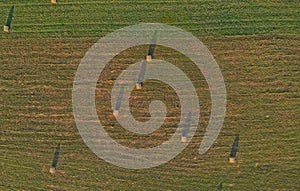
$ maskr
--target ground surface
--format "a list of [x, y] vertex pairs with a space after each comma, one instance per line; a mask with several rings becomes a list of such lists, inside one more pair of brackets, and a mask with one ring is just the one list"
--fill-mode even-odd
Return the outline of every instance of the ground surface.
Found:
[[[0, 33], [0, 125], [1, 129], [0, 146], [0, 167], [1, 171], [0, 190], [217, 190], [219, 183], [223, 181], [223, 190], [299, 190], [300, 154], [299, 150], [300, 104], [300, 28], [299, 1], [268, 1], [264, 2], [212, 1], [141, 1], [137, 2], [119, 1], [60, 0], [57, 5], [52, 5], [47, 1], [33, 0], [23, 1], [11, 0], [0, 2], [0, 22], [4, 25], [11, 6], [15, 6], [11, 33]], [[115, 30], [133, 24], [149, 22], [170, 24], [186, 30], [199, 38], [209, 49], [214, 56], [220, 67], [226, 83], [228, 106], [224, 125], [214, 146], [204, 155], [196, 154], [210, 116], [210, 101], [208, 87], [201, 74], [195, 72], [195, 66], [178, 53], [164, 47], [156, 47], [155, 56], [172, 62], [188, 74], [197, 88], [201, 105], [201, 118], [196, 135], [184, 151], [168, 163], [155, 168], [143, 170], [128, 170], [111, 165], [100, 159], [85, 145], [77, 130], [72, 111], [72, 85], [77, 67], [85, 53], [98, 39]], [[165, 102], [169, 108], [168, 118], [162, 129], [147, 137], [132, 136], [122, 130], [113, 117], [110, 102], [110, 93], [114, 80], [122, 70], [136, 59], [144, 59], [148, 46], [141, 46], [123, 52], [112, 61], [99, 82], [96, 100], [100, 119], [111, 136], [121, 143], [133, 147], [155, 146], [168, 139], [174, 130], [179, 119], [178, 99], [169, 86], [153, 81], [147, 81], [142, 91], [133, 91], [132, 96], [132, 112], [138, 119], [143, 120], [149, 116], [147, 105], [154, 97]], [[234, 165], [228, 163], [231, 146], [236, 134], [240, 134], [240, 141], [237, 161]], [[56, 173], [52, 176], [49, 171], [57, 142], [61, 144], [61, 151]]]

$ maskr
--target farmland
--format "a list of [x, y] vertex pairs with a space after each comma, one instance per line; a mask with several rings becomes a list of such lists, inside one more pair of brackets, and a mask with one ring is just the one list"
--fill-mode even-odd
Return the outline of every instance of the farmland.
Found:
[[[177, 1], [116, 1], [62, 0], [56, 5], [51, 5], [50, 1], [32, 0], [23, 1], [12, 0], [0, 2], [0, 21], [4, 26], [10, 9], [14, 4], [14, 15], [10, 33], [0, 33], [0, 128], [0, 167], [1, 171], [0, 190], [217, 190], [218, 185], [223, 182], [223, 190], [299, 190], [300, 153], [299, 149], [300, 105], [300, 26], [299, 1]], [[74, 77], [81, 60], [90, 47], [101, 38], [117, 29], [139, 23], [164, 23], [184, 29], [199, 38], [209, 49], [219, 65], [225, 81], [227, 93], [227, 109], [225, 121], [219, 136], [212, 148], [202, 156], [197, 153], [210, 116], [210, 98], [208, 86], [202, 74], [196, 72], [196, 66], [178, 52], [166, 47], [158, 46], [154, 54], [155, 58], [169, 61], [183, 70], [197, 88], [201, 110], [200, 122], [196, 134], [186, 149], [171, 161], [158, 167], [141, 170], [131, 170], [114, 166], [97, 157], [84, 143], [76, 127], [72, 109], [72, 90]], [[160, 144], [171, 136], [179, 119], [178, 99], [170, 86], [156, 81], [146, 81], [142, 91], [133, 91], [131, 100], [132, 112], [137, 119], [144, 121], [150, 116], [146, 108], [154, 98], [164, 101], [168, 107], [168, 116], [162, 128], [148, 136], [135, 136], [121, 128], [113, 116], [110, 101], [110, 94], [115, 78], [128, 66], [144, 58], [149, 46], [138, 46], [122, 52], [112, 60], [104, 70], [97, 85], [96, 102], [99, 118], [110, 135], [119, 142], [130, 147], [150, 147]], [[229, 164], [228, 160], [232, 144], [237, 133], [241, 136], [235, 165]], [[55, 147], [58, 143], [62, 144], [57, 170], [53, 175], [49, 173]]]

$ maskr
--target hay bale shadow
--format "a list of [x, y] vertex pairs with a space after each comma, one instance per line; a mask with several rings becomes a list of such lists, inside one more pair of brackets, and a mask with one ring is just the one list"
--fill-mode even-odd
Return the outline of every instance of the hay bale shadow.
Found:
[[52, 163], [52, 166], [51, 167], [55, 169], [56, 169], [56, 167], [57, 165], [60, 152], [60, 144], [58, 144], [56, 148]]
[[11, 29], [11, 25], [14, 13], [14, 6], [12, 6], [9, 13], [6, 23], [6, 26], [10, 27], [8, 28]]
[[186, 122], [183, 128], [182, 135], [182, 137], [187, 137], [190, 129], [191, 117], [191, 112], [189, 112], [186, 118]]
[[146, 74], [147, 63], [145, 60], [142, 64], [142, 65], [139, 75], [138, 80], [138, 84], [142, 85], [142, 83], [144, 79], [145, 74]]
[[157, 35], [157, 31], [155, 31], [152, 38], [148, 52], [148, 55], [152, 57], [153, 57], [154, 52], [156, 45]]
[[119, 111], [117, 110], [119, 110], [121, 106], [121, 102], [124, 94], [124, 85], [122, 85], [118, 96], [117, 98], [117, 102], [115, 108], [115, 110]]
[[222, 191], [223, 187], [222, 182], [221, 182], [218, 187], [217, 191]]
[[238, 152], [239, 138], [239, 134], [237, 134], [233, 143], [230, 155], [230, 158], [235, 158], [236, 156], [237, 150]]

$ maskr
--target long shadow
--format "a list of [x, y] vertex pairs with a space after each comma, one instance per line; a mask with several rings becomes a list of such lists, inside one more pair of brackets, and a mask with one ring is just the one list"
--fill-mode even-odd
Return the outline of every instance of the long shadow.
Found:
[[223, 182], [221, 182], [218, 187], [217, 191], [222, 191], [223, 188], [222, 183]]
[[6, 26], [10, 27], [9, 28], [10, 30], [12, 21], [13, 17], [14, 11], [14, 6], [12, 6], [9, 13], [6, 23]]
[[53, 160], [52, 165], [53, 168], [56, 168], [58, 161], [60, 150], [60, 144], [58, 144], [56, 148], [56, 149]]
[[141, 83], [143, 82], [146, 71], [147, 63], [146, 61], [143, 61], [141, 69], [139, 74], [138, 81], [139, 84], [143, 84]]
[[117, 101], [115, 108], [115, 110], [119, 110], [121, 105], [121, 101], [123, 97], [124, 93], [124, 86], [122, 85], [118, 96]]
[[156, 45], [157, 35], [157, 31], [155, 31], [152, 38], [148, 52], [148, 56], [149, 54], [152, 58], [153, 56]]
[[230, 158], [235, 158], [236, 156], [236, 154], [238, 150], [239, 138], [239, 134], [237, 134], [233, 143], [232, 148], [230, 155]]
[[186, 121], [184, 128], [182, 132], [182, 137], [187, 137], [190, 127], [191, 119], [191, 112], [189, 112], [187, 116]]

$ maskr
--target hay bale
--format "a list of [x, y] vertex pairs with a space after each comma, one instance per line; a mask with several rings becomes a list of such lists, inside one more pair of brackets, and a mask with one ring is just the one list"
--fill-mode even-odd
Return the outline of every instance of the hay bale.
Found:
[[187, 137], [185, 136], [181, 136], [181, 141], [182, 143], [186, 143], [187, 141]]
[[49, 170], [49, 171], [51, 174], [55, 173], [55, 169], [56, 171], [55, 167], [51, 167]]
[[4, 26], [4, 30], [2, 31], [6, 32], [9, 32], [9, 26]]
[[55, 0], [51, 0], [51, 4], [57, 4], [57, 1]]
[[229, 163], [233, 164], [234, 162], [235, 164], [235, 158], [234, 157], [230, 157], [229, 159]]
[[146, 61], [152, 61], [152, 56], [151, 55], [147, 55], [146, 57]]
[[136, 87], [135, 85], [136, 90], [140, 90], [142, 88], [142, 84], [140, 83], [136, 83]]
[[120, 110], [115, 110], [114, 109], [113, 114], [115, 117], [118, 115], [119, 111]]

